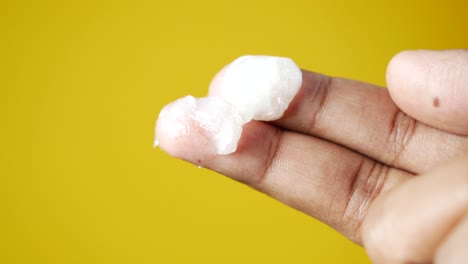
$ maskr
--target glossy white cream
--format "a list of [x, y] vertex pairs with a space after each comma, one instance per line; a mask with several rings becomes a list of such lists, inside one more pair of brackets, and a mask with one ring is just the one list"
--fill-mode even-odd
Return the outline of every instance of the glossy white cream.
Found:
[[302, 73], [295, 63], [289, 58], [266, 56], [244, 56], [237, 59], [226, 67], [218, 84], [216, 95], [197, 99], [191, 96], [184, 97], [164, 107], [159, 116], [156, 126], [155, 146], [159, 145], [159, 139], [177, 141], [180, 137], [190, 136], [193, 128], [201, 129], [220, 155], [225, 155], [235, 152], [242, 132], [242, 126], [252, 120], [269, 121], [280, 119], [302, 85]]

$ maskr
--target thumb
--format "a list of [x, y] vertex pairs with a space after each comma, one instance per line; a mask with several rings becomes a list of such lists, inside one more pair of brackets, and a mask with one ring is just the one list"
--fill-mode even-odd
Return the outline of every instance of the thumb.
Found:
[[432, 51], [422, 50], [420, 51], [405, 51], [398, 54], [392, 59], [388, 66], [387, 73], [387, 83], [390, 94], [395, 103], [406, 113], [422, 122], [440, 129], [459, 134], [468, 135], [468, 50], [458, 50]]

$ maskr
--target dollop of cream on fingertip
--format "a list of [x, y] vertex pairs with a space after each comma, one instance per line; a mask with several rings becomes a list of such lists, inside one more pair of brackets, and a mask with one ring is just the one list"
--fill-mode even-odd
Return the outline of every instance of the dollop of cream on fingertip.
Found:
[[253, 56], [249, 55], [240, 57], [227, 66], [222, 77], [219, 84], [218, 93], [223, 99], [235, 106], [243, 117], [248, 121], [253, 120], [269, 121], [279, 119], [283, 114], [301, 86], [302, 82], [302, 74], [299, 68], [292, 60], [288, 58], [268, 56]]
[[175, 140], [183, 136], [190, 136], [191, 126], [196, 126], [202, 129], [207, 137], [213, 145], [219, 155], [225, 155], [235, 152], [242, 133], [242, 126], [252, 120], [269, 121], [281, 118], [302, 85], [302, 74], [298, 66], [289, 58], [269, 56], [255, 56], [250, 55], [240, 57], [227, 66], [218, 85], [216, 95], [197, 99], [190, 95], [180, 99], [164, 107], [159, 115], [155, 130], [156, 134], [154, 146], [159, 146], [161, 138]]

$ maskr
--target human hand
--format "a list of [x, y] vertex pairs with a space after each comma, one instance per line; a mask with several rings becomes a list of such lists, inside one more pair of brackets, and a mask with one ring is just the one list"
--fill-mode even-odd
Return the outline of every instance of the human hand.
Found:
[[[268, 123], [253, 121], [245, 126], [236, 152], [227, 156], [217, 155], [201, 130], [194, 126], [195, 134], [173, 140], [166, 138], [160, 139], [160, 146], [171, 155], [229, 176], [267, 194], [332, 226], [348, 238], [365, 247], [372, 260], [381, 263], [424, 263], [436, 261], [443, 263], [467, 261], [466, 244], [468, 239], [468, 132], [468, 51], [457, 50], [440, 52], [424, 51], [401, 53], [392, 60], [387, 71], [388, 90], [364, 83], [320, 75], [303, 70], [303, 87], [280, 120]], [[210, 87], [210, 94], [216, 93], [218, 80], [222, 77], [222, 70], [215, 78]]]

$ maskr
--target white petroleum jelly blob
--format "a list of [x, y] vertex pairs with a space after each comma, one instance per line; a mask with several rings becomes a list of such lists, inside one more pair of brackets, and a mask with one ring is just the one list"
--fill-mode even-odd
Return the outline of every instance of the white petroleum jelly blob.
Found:
[[212, 142], [216, 148], [218, 154], [228, 154], [234, 152], [237, 147], [237, 143], [241, 135], [243, 122], [235, 108], [221, 98], [217, 96], [206, 97], [197, 99], [192, 96], [186, 96], [169, 104], [163, 108], [159, 115], [156, 127], [156, 138], [154, 143], [154, 147], [159, 145], [158, 138], [165, 138], [171, 140], [176, 140], [183, 136], [190, 136], [192, 127], [196, 126], [202, 129], [204, 133]]
[[256, 120], [269, 121], [279, 119], [283, 114], [298, 91], [302, 83], [302, 74], [300, 70], [292, 60], [287, 58], [268, 56], [242, 56], [227, 66], [220, 81], [219, 96], [235, 106], [244, 118], [249, 121], [253, 119]]
[[201, 128], [213, 144], [220, 155], [227, 155], [235, 151], [242, 132], [242, 126], [252, 120], [269, 121], [275, 120], [280, 118], [302, 85], [302, 73], [295, 63], [289, 58], [266, 56], [242, 56], [227, 66], [220, 81], [216, 96], [211, 96], [197, 99], [191, 96], [184, 97], [166, 106], [161, 112], [157, 120], [155, 146], [159, 145], [158, 138], [166, 138], [174, 140], [183, 136], [190, 136], [190, 129], [194, 126]]

